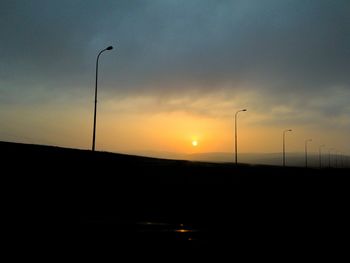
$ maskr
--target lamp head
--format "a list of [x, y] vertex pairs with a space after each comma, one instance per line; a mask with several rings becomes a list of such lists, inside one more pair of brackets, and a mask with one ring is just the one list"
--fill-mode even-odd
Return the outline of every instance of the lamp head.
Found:
[[112, 50], [113, 48], [113, 46], [109, 46], [105, 49], [108, 50]]

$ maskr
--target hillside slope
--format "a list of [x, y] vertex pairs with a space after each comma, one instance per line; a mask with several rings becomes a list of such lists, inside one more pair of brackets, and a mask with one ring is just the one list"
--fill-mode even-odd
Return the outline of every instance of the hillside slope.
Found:
[[[182, 240], [187, 238], [210, 241], [222, 238], [233, 230], [236, 238], [245, 238], [250, 235], [261, 237], [268, 234], [280, 238], [308, 233], [321, 238], [319, 228], [322, 227], [322, 239], [336, 229], [343, 231], [348, 223], [347, 208], [349, 177], [349, 169], [321, 169], [287, 168], [272, 166], [233, 165], [232, 163], [213, 163], [158, 159], [118, 154], [44, 146], [0, 142], [1, 157], [3, 170], [2, 174], [11, 184], [10, 196], [16, 201], [15, 209], [18, 218], [32, 218], [32, 224], [50, 225], [56, 220], [70, 224], [79, 224], [80, 235], [91, 244], [96, 244], [94, 240], [105, 240], [113, 243], [119, 240], [114, 237], [143, 240]], [[197, 231], [190, 231], [176, 232], [176, 228], [182, 225]]]

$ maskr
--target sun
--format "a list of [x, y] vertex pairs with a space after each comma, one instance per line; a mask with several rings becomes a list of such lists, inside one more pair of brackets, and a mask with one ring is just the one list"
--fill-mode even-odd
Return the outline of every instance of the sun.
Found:
[[196, 147], [198, 145], [198, 141], [197, 140], [193, 140], [192, 142], [192, 146]]

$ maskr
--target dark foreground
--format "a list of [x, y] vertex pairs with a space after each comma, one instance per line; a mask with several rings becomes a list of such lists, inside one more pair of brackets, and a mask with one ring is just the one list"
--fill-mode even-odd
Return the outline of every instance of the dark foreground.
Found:
[[63, 240], [60, 244], [73, 244], [80, 247], [85, 254], [98, 249], [109, 252], [128, 247], [146, 246], [155, 248], [164, 247], [200, 248], [204, 246], [227, 246], [235, 250], [261, 247], [265, 247], [264, 251], [288, 249], [296, 251], [306, 249], [316, 245], [319, 249], [335, 246], [339, 252], [348, 247], [343, 240], [349, 238], [349, 169], [312, 169], [223, 164], [165, 160], [99, 152], [93, 153], [89, 151], [0, 142], [3, 177], [9, 179], [14, 187], [7, 199], [16, 201], [12, 208], [14, 220], [26, 231], [34, 233], [34, 229], [41, 230], [48, 239]]

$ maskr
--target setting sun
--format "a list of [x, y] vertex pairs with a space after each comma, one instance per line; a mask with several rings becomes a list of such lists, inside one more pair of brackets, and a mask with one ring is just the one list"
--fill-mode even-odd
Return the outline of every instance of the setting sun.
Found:
[[192, 144], [195, 148], [198, 144], [199, 143], [195, 140], [194, 141], [193, 139]]

